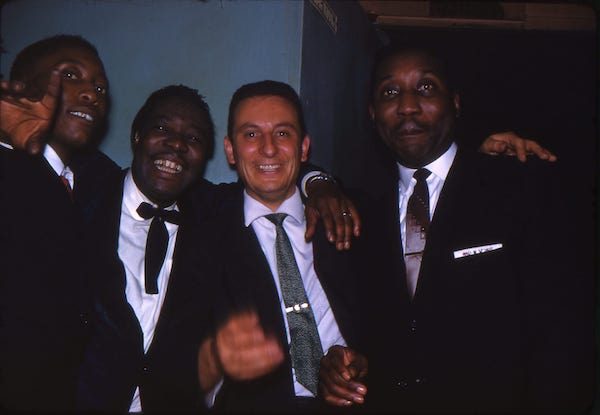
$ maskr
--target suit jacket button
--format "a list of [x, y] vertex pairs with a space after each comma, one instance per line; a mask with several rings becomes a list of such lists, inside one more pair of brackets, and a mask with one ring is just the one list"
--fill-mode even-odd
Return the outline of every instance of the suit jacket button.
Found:
[[402, 388], [406, 388], [408, 386], [408, 382], [404, 380], [401, 380], [397, 382], [397, 386], [401, 387]]
[[410, 325], [410, 332], [412, 333], [416, 333], [417, 327], [417, 323], [416, 319], [412, 319]]
[[150, 372], [149, 371], [149, 368], [146, 366], [143, 367], [143, 372], [146, 373]]

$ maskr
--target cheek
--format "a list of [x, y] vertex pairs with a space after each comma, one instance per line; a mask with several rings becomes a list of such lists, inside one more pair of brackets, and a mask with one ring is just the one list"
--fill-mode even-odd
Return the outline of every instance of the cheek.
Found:
[[200, 171], [201, 171], [205, 163], [205, 151], [203, 150], [197, 150], [192, 152], [188, 158], [187, 162], [191, 169], [196, 174]]
[[107, 100], [106, 96], [102, 96], [104, 97], [99, 98], [98, 105], [98, 111], [100, 115], [104, 118], [107, 108]]
[[444, 121], [447, 117], [453, 117], [454, 110], [444, 103], [440, 103], [432, 102], [423, 105], [423, 113], [425, 117], [429, 120], [436, 123], [440, 123]]
[[377, 125], [386, 128], [392, 128], [395, 121], [396, 115], [395, 109], [393, 105], [389, 104], [380, 105], [380, 106], [377, 110], [375, 117], [375, 121]]
[[68, 82], [62, 82], [61, 84], [62, 90], [61, 99], [62, 103], [72, 102], [76, 101], [78, 97], [78, 93], [74, 85], [73, 85]]

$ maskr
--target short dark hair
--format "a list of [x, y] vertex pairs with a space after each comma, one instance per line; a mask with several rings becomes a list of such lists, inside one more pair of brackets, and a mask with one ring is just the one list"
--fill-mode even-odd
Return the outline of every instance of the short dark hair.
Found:
[[204, 98], [197, 90], [183, 85], [169, 85], [153, 92], [147, 99], [136, 115], [132, 123], [130, 140], [133, 144], [136, 133], [148, 122], [148, 118], [156, 106], [169, 99], [176, 98], [185, 100], [196, 106], [202, 112], [205, 117], [207, 129], [207, 147], [206, 149], [208, 158], [212, 157], [214, 150], [215, 142], [215, 127], [211, 116], [209, 107]]
[[233, 95], [229, 107], [227, 133], [231, 140], [233, 137], [234, 114], [241, 102], [246, 99], [262, 96], [275, 96], [280, 97], [288, 101], [294, 108], [296, 112], [300, 129], [300, 136], [303, 137], [307, 134], [303, 111], [301, 101], [295, 90], [289, 85], [285, 83], [271, 80], [265, 80], [263, 81], [246, 84], [237, 89]]
[[458, 84], [458, 77], [449, 63], [449, 60], [444, 53], [438, 50], [434, 46], [426, 45], [416, 45], [394, 44], [381, 49], [376, 53], [371, 73], [370, 90], [370, 97], [371, 103], [375, 96], [373, 96], [377, 82], [377, 72], [381, 66], [391, 58], [400, 55], [415, 53], [421, 54], [431, 58], [436, 65], [440, 76], [451, 94], [457, 93], [459, 89]]
[[27, 75], [40, 59], [52, 53], [58, 49], [66, 47], [75, 47], [85, 49], [89, 51], [101, 60], [96, 47], [87, 40], [78, 35], [59, 34], [54, 36], [48, 37], [33, 43], [26, 47], [18, 53], [12, 65], [9, 76], [11, 80], [15, 80], [24, 81]]

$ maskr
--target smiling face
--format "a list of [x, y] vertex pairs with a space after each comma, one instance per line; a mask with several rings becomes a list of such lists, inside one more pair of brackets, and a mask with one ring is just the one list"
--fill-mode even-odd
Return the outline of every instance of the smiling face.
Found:
[[310, 143], [308, 135], [301, 136], [298, 116], [294, 107], [288, 100], [278, 96], [258, 96], [242, 100], [236, 107], [233, 120], [232, 137], [226, 136], [224, 142], [228, 162], [235, 165], [239, 176], [244, 183], [248, 194], [274, 211], [288, 198], [294, 193], [301, 163], [307, 160]]
[[433, 161], [443, 154], [451, 144], [455, 118], [459, 107], [459, 96], [450, 92], [439, 64], [427, 54], [415, 51], [411, 51], [393, 55], [382, 62], [376, 72], [373, 94], [373, 102], [370, 108], [371, 116], [383, 141], [394, 154], [396, 158], [402, 165], [412, 168], [419, 168]]
[[190, 100], [177, 97], [169, 97], [155, 104], [138, 130], [134, 133], [133, 148], [134, 156], [132, 164], [132, 172], [134, 180], [139, 189], [151, 200], [160, 206], [168, 206], [177, 200], [186, 189], [196, 180], [200, 178], [205, 166], [209, 144], [212, 139], [209, 132], [209, 115]]
[[68, 161], [74, 151], [88, 144], [98, 133], [105, 122], [107, 102], [108, 82], [101, 62], [95, 53], [83, 47], [63, 46], [37, 60], [35, 66], [25, 81], [29, 84], [34, 95], [41, 96], [46, 90], [52, 69], [57, 69], [62, 73], [61, 90], [61, 95], [58, 105], [56, 121], [52, 130], [49, 142], [63, 160]]

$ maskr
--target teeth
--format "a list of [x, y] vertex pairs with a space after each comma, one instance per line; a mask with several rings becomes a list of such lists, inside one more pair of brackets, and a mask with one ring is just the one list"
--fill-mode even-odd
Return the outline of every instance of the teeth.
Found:
[[92, 116], [86, 113], [76, 111], [74, 112], [69, 112], [70, 114], [86, 120], [86, 121], [93, 122], [94, 120]]
[[259, 165], [258, 168], [263, 171], [273, 171], [279, 168], [280, 168], [281, 165], [279, 164], [267, 164], [265, 165]]
[[166, 160], [155, 160], [154, 163], [158, 170], [165, 172], [174, 174], [179, 173], [182, 171], [183, 167], [179, 164], [172, 161]]

